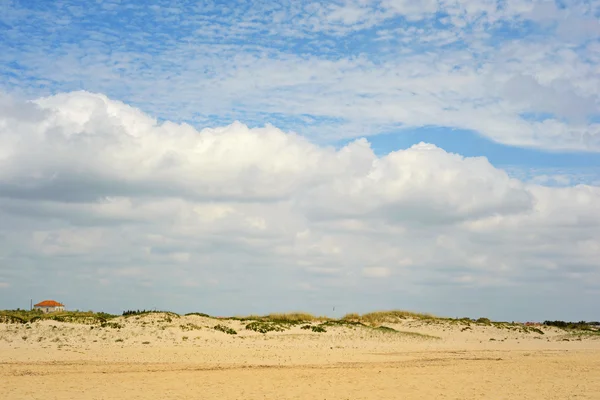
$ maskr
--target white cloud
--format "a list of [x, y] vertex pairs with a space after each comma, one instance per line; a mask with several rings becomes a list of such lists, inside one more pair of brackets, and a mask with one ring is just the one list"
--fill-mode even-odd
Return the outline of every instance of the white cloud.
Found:
[[0, 282], [0, 288], [8, 288], [10, 285], [6, 282]]
[[[277, 118], [290, 129], [301, 126], [303, 134], [321, 142], [377, 134], [388, 130], [436, 125], [475, 131], [495, 141], [511, 145], [600, 152], [600, 125], [589, 118], [600, 115], [598, 61], [594, 45], [600, 33], [596, 12], [587, 2], [573, 2], [561, 10], [553, 2], [468, 0], [458, 1], [355, 0], [323, 4], [298, 1], [284, 6], [276, 2], [254, 7], [231, 7], [214, 16], [215, 4], [201, 4], [182, 15], [180, 11], [162, 7], [149, 11], [132, 4], [139, 18], [163, 18], [169, 29], [160, 32], [160, 40], [147, 40], [154, 33], [137, 26], [118, 47], [114, 43], [118, 32], [94, 25], [75, 34], [65, 25], [65, 42], [47, 43], [57, 17], [50, 12], [28, 12], [12, 4], [2, 16], [9, 27], [9, 40], [30, 39], [0, 54], [0, 63], [11, 71], [2, 87], [37, 97], [41, 87], [49, 93], [83, 87], [122, 99], [164, 119], [214, 125], [216, 120], [239, 120], [250, 125]], [[544, 122], [524, 114], [550, 113]], [[172, 30], [172, 17], [181, 18], [180, 29]], [[435, 21], [437, 13], [448, 16]], [[76, 14], [63, 18], [82, 19]]]
[[[545, 187], [511, 178], [484, 158], [459, 156], [425, 143], [377, 157], [364, 138], [337, 149], [317, 145], [302, 137], [270, 126], [251, 129], [241, 124], [197, 130], [189, 125], [158, 121], [127, 105], [93, 93], [72, 92], [27, 103], [4, 99], [4, 110], [21, 110], [0, 113], [0, 259], [12, 269], [0, 272], [0, 278], [22, 287], [35, 286], [41, 272], [49, 285], [74, 288], [81, 282], [101, 282], [86, 289], [86, 297], [100, 299], [109, 285], [134, 285], [138, 289], [124, 293], [126, 303], [141, 307], [144, 296], [152, 295], [166, 307], [181, 307], [199, 295], [208, 303], [217, 291], [237, 293], [226, 302], [238, 313], [241, 307], [269, 308], [273, 295], [285, 299], [277, 306], [298, 308], [293, 291], [307, 292], [307, 306], [316, 313], [325, 301], [358, 305], [364, 290], [370, 290], [363, 276], [387, 278], [369, 281], [388, 296], [446, 289], [453, 302], [459, 300], [466, 284], [470, 289], [511, 287], [516, 296], [519, 290], [543, 290], [565, 279], [575, 293], [600, 283], [597, 260], [600, 255], [600, 187], [588, 185]], [[73, 289], [69, 303], [79, 302], [82, 294]], [[176, 286], [178, 297], [167, 296]]]

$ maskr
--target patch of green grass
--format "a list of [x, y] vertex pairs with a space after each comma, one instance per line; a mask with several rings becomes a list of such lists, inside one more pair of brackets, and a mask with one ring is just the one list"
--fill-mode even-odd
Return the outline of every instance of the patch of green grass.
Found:
[[587, 330], [574, 330], [568, 333], [569, 336], [573, 336], [582, 337], [582, 336], [589, 337], [596, 337], [600, 338], [600, 331], [594, 330], [589, 331]]
[[355, 313], [347, 314], [341, 320], [353, 322], [361, 322], [365, 324], [373, 326], [382, 324], [383, 323], [391, 323], [398, 322], [402, 320], [410, 318], [414, 319], [429, 320], [436, 319], [436, 317], [430, 314], [413, 312], [402, 310], [392, 310], [388, 311], [381, 311], [373, 312], [361, 315]]
[[297, 312], [293, 313], [273, 313], [266, 316], [261, 319], [276, 323], [299, 324], [313, 321], [317, 319], [316, 317], [310, 314], [301, 312]]
[[91, 325], [105, 322], [117, 316], [102, 312], [96, 313], [92, 312], [66, 311], [44, 314], [39, 310], [4, 310], [0, 312], [0, 323], [20, 323], [25, 324], [43, 320], [51, 320], [68, 323], [78, 323]]
[[181, 316], [180, 315], [174, 312], [169, 311], [151, 310], [125, 310], [127, 311], [123, 311], [122, 316], [127, 317], [135, 316], [139, 316], [151, 314], [165, 314], [173, 318], [178, 318]]
[[186, 316], [197, 316], [210, 318], [210, 315], [204, 313], [192, 312], [193, 313], [188, 313], [184, 315]]
[[238, 333], [235, 330], [226, 326], [220, 324], [215, 326], [214, 325], [213, 329], [226, 333], [231, 335], [235, 335]]
[[265, 334], [269, 332], [282, 332], [290, 328], [290, 324], [283, 324], [272, 322], [259, 321], [255, 321], [246, 325], [245, 329]]
[[242, 316], [228, 317], [227, 319], [239, 321], [243, 322], [252, 321], [267, 323], [271, 323], [290, 326], [302, 324], [315, 321], [325, 321], [330, 319], [326, 317], [316, 317], [310, 314], [301, 312], [296, 312], [294, 313], [273, 313], [261, 316], [257, 315]]
[[342, 319], [340, 320], [333, 320], [327, 321], [321, 324], [321, 326], [338, 326], [357, 327], [364, 327], [368, 326], [359, 321], [354, 321]]

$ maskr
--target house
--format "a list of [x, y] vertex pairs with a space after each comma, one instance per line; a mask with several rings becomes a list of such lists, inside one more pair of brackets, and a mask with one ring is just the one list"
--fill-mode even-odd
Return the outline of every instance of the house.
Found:
[[64, 311], [65, 307], [64, 305], [60, 303], [53, 300], [46, 300], [34, 305], [34, 309], [36, 310], [40, 310], [44, 313], [49, 313], [61, 311]]

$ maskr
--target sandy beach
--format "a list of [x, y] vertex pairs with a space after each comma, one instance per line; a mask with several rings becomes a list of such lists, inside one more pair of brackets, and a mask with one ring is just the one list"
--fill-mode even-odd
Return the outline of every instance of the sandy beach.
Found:
[[[525, 331], [518, 327], [424, 321], [408, 319], [384, 325], [394, 330], [352, 325], [326, 326], [326, 332], [314, 332], [296, 325], [282, 332], [259, 333], [245, 328], [247, 321], [224, 320], [195, 316], [172, 317], [161, 314], [119, 318], [104, 327], [47, 320], [24, 324], [0, 323], [0, 391], [5, 399], [271, 399], [523, 399], [600, 399], [600, 335], [576, 335], [556, 328], [540, 327], [539, 332]], [[213, 327], [218, 325], [235, 330], [237, 334], [228, 334]]]

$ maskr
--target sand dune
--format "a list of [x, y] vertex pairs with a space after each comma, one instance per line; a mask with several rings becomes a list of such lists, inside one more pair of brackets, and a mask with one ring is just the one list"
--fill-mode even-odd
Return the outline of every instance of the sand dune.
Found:
[[[600, 399], [600, 334], [575, 334], [560, 329], [543, 327], [530, 330], [515, 324], [491, 325], [407, 318], [371, 327], [356, 325], [324, 325], [325, 332], [314, 332], [311, 328], [320, 322], [290, 326], [281, 332], [258, 333], [245, 328], [249, 321], [221, 320], [197, 316], [176, 317], [165, 314], [114, 318], [104, 326], [43, 320], [28, 324], [0, 323], [0, 391], [5, 399], [224, 399], [430, 399], [568, 399]], [[224, 333], [225, 328], [236, 330], [236, 334]]]

